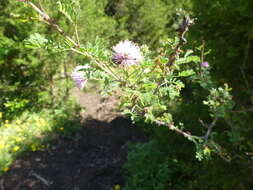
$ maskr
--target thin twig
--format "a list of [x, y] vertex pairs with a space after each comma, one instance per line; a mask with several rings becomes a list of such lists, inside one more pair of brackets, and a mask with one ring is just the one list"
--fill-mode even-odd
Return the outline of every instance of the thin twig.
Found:
[[199, 121], [203, 127], [208, 128], [207, 125], [202, 121], [204, 120], [199, 119]]
[[250, 86], [249, 87], [249, 83], [246, 77], [246, 75], [243, 68], [241, 67], [240, 66], [240, 70], [244, 81], [247, 88], [248, 90]]
[[201, 53], [201, 63], [205, 62], [204, 61], [204, 57], [205, 47], [205, 42], [206, 41], [202, 40], [202, 44]]
[[45, 10], [42, 6], [41, 0], [39, 0], [39, 3], [38, 3], [41, 10], [45, 13]]
[[77, 26], [77, 20], [74, 27], [75, 29], [75, 33], [77, 42], [80, 47], [80, 43], [79, 36]]
[[167, 81], [163, 83], [158, 83], [156, 88], [155, 89], [153, 94], [156, 94], [158, 92], [159, 88], [168, 83], [168, 81]]
[[243, 67], [243, 70], [246, 66], [246, 65], [248, 57], [250, 46], [250, 40], [248, 37], [247, 46], [246, 47], [245, 54], [242, 67]]
[[245, 53], [243, 63], [241, 67], [240, 68], [241, 73], [244, 81], [247, 88], [248, 90], [250, 87], [250, 86], [245, 73], [244, 70], [246, 66], [247, 61], [250, 47], [250, 39], [248, 39], [246, 49], [245, 48]]
[[112, 70], [103, 63], [97, 59], [93, 56], [86, 52], [83, 52], [78, 50], [74, 48], [71, 48], [70, 50], [77, 53], [85, 56], [89, 58], [90, 59], [94, 60], [99, 67], [103, 70], [107, 72], [109, 74], [115, 79], [118, 81], [121, 81]]
[[202, 137], [207, 143], [210, 134], [211, 134], [213, 128], [216, 124], [218, 120], [218, 117], [215, 117], [211, 124], [207, 126], [208, 125], [204, 125], [207, 127], [207, 131], [206, 134]]
[[[79, 38], [78, 40], [77, 38], [78, 42], [75, 42], [72, 38], [65, 34], [65, 33], [56, 22], [49, 17], [44, 11], [36, 6], [36, 5], [29, 1], [26, 1], [26, 3], [27, 3], [42, 17], [43, 21], [51, 26], [59, 33], [65, 38], [69, 41], [74, 45], [75, 48], [74, 48], [71, 48], [71, 50], [76, 52], [77, 53], [84, 55], [89, 58], [95, 60], [96, 64], [103, 70], [105, 71], [118, 81], [121, 81], [117, 76], [108, 66], [97, 59], [93, 56], [87, 53], [82, 52], [76, 49], [74, 49], [80, 47], [79, 42]], [[77, 32], [76, 30], [76, 35], [78, 35]], [[77, 37], [78, 39], [78, 36]]]
[[63, 36], [69, 41], [76, 47], [79, 47], [79, 44], [75, 42], [72, 38], [65, 34], [65, 33], [54, 20], [50, 18], [48, 14], [47, 14], [41, 9], [36, 6], [36, 5], [29, 1], [27, 1], [27, 4], [31, 6], [38, 14], [39, 12], [39, 14], [46, 23], [50, 25], [54, 28]]
[[179, 55], [180, 55], [181, 51], [181, 49], [180, 48], [187, 43], [187, 41], [184, 37], [185, 33], [189, 30], [189, 27], [193, 24], [194, 24], [195, 19], [191, 19], [190, 17], [186, 16], [185, 16], [183, 20], [183, 22], [184, 23], [180, 24], [179, 30], [178, 28], [179, 34], [179, 42], [176, 46], [173, 53], [169, 56], [169, 60], [167, 64], [166, 65], [166, 66], [171, 67], [174, 63]]
[[192, 141], [196, 143], [196, 140], [194, 139], [200, 139], [200, 137], [194, 136], [189, 133], [185, 132], [182, 130], [178, 128], [172, 124], [163, 122], [158, 120], [153, 121], [158, 125], [162, 125], [167, 127], [171, 130], [175, 131], [180, 134], [187, 138], [192, 140]]
[[33, 176], [37, 178], [39, 180], [44, 184], [49, 187], [52, 183], [53, 182], [49, 182], [44, 178], [39, 175], [33, 171], [30, 171], [29, 175]]
[[201, 68], [201, 64], [204, 62], [204, 58], [205, 46], [205, 42], [206, 41], [202, 40], [201, 56], [201, 63], [199, 65], [199, 72], [201, 77], [203, 77], [203, 72]]

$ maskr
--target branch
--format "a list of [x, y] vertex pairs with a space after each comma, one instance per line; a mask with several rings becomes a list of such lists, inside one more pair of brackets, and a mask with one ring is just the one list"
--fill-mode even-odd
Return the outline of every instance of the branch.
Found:
[[178, 28], [179, 34], [179, 42], [175, 48], [173, 53], [169, 56], [169, 60], [167, 64], [166, 65], [166, 66], [171, 67], [174, 63], [176, 59], [180, 54], [181, 53], [181, 49], [180, 48], [187, 43], [187, 41], [184, 37], [185, 33], [188, 31], [190, 26], [194, 24], [195, 19], [191, 19], [190, 17], [186, 16], [185, 16], [183, 20], [183, 22], [184, 23], [180, 24], [179, 30]]
[[44, 22], [48, 24], [54, 28], [56, 30], [65, 38], [72, 43], [75, 47], [79, 47], [79, 44], [72, 39], [72, 38], [65, 34], [65, 33], [59, 26], [56, 22], [56, 21], [50, 18], [48, 14], [47, 14], [41, 9], [36, 6], [36, 5], [29, 1], [24, 1], [29, 5], [40, 15]]
[[191, 135], [189, 132], [185, 132], [182, 130], [178, 128], [172, 124], [167, 123], [157, 120], [153, 121], [158, 125], [160, 126], [162, 125], [167, 127], [171, 130], [175, 131], [180, 134], [189, 139], [191, 139], [195, 144], [196, 142], [195, 138], [196, 139], [201, 139], [200, 137]]
[[85, 52], [85, 53], [74, 48], [69, 49], [74, 52], [85, 56], [89, 58], [90, 59], [94, 60], [99, 67], [103, 70], [105, 71], [115, 79], [118, 81], [119, 81], [123, 82], [115, 75], [117, 74], [114, 74], [112, 70], [103, 63], [97, 59], [92, 55], [88, 54], [90, 53]]
[[75, 42], [72, 38], [65, 34], [65, 33], [56, 22], [56, 21], [50, 18], [48, 14], [46, 14], [44, 10], [42, 8], [38, 8], [36, 5], [29, 1], [25, 0], [18, 0], [24, 2], [25, 2], [33, 8], [42, 18], [44, 22], [51, 26], [61, 35], [66, 39], [72, 43], [73, 45], [75, 48], [70, 48], [72, 49], [71, 50], [77, 53], [84, 55], [89, 58], [94, 60], [99, 67], [110, 75], [115, 79], [122, 82], [112, 70], [102, 62], [92, 55], [80, 51], [76, 49], [74, 49], [80, 47], [79, 42]]
[[201, 120], [200, 121], [201, 124], [207, 128], [207, 131], [205, 135], [201, 137], [201, 138], [205, 140], [205, 142], [207, 142], [210, 134], [211, 134], [213, 128], [216, 124], [218, 120], [218, 116], [217, 118], [216, 116], [210, 125], [203, 124], [205, 123]]

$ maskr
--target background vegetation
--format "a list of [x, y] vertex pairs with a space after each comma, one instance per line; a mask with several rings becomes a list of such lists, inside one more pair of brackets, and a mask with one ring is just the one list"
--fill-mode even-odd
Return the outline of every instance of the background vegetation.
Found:
[[[186, 47], [200, 53], [200, 46], [208, 52], [203, 59], [209, 62], [211, 68], [210, 72], [218, 84], [227, 83], [233, 87], [233, 94], [236, 105], [230, 117], [219, 123], [215, 136], [224, 148], [223, 155], [215, 155], [211, 159], [200, 162], [196, 160], [193, 148], [190, 143], [167, 129], [144, 127], [147, 134], [151, 135], [148, 143], [131, 145], [128, 162], [125, 167], [129, 172], [126, 178], [126, 189], [150, 190], [155, 189], [211, 189], [250, 189], [252, 185], [252, 167], [253, 135], [252, 131], [253, 119], [253, 65], [253, 0], [214, 0], [210, 1], [192, 0], [154, 0], [84, 0], [76, 1], [72, 0], [72, 6], [81, 10], [78, 19], [77, 28], [79, 32], [79, 39], [84, 45], [88, 42], [94, 43], [98, 36], [103, 39], [106, 45], [110, 47], [122, 39], [130, 39], [141, 44], [146, 44], [157, 53], [156, 57], [161, 51], [161, 42], [168, 37], [175, 37], [182, 15], [188, 14], [197, 18], [195, 25], [191, 28], [186, 37], [188, 42]], [[0, 127], [0, 137], [4, 135], [0, 142], [0, 170], [5, 171], [18, 154], [24, 151], [33, 150], [32, 139], [39, 135], [57, 133], [67, 126], [69, 120], [74, 120], [76, 111], [75, 104], [69, 99], [69, 90], [72, 86], [68, 74], [74, 66], [86, 61], [81, 57], [75, 57], [69, 52], [45, 51], [33, 49], [26, 40], [35, 32], [50, 39], [62, 37], [52, 31], [52, 27], [37, 23], [38, 17], [28, 6], [20, 6], [20, 2], [5, 0], [1, 0], [0, 5], [0, 105], [1, 120]], [[175, 119], [182, 120], [194, 129], [201, 126], [197, 119], [201, 117], [208, 117], [203, 114], [203, 107], [197, 103], [197, 99], [206, 95], [197, 90], [192, 93], [192, 88], [199, 89], [190, 85], [190, 89], [184, 89], [183, 98], [189, 102], [177, 107], [174, 114]], [[71, 36], [75, 32], [75, 28], [68, 27], [71, 21], [53, 8], [57, 3], [48, 0], [44, 0], [42, 5], [47, 5], [45, 8]], [[33, 132], [25, 129], [24, 125], [31, 125], [39, 131]], [[44, 117], [49, 120], [44, 124], [48, 128], [38, 127]], [[55, 122], [53, 118], [61, 118], [61, 123]], [[36, 147], [42, 146], [43, 142], [37, 142]], [[8, 145], [8, 149], [1, 151], [3, 147]]]

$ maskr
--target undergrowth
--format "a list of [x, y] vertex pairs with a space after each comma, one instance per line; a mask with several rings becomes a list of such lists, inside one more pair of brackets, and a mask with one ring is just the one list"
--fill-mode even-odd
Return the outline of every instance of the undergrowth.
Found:
[[[56, 109], [44, 109], [37, 113], [25, 112], [19, 117], [11, 121], [0, 119], [0, 174], [8, 171], [11, 165], [18, 157], [22, 155], [26, 152], [42, 150], [49, 147], [48, 142], [54, 138], [58, 135], [69, 137], [81, 126], [79, 123], [77, 108], [74, 104], [68, 103], [64, 107]], [[3, 118], [3, 114], [1, 112], [0, 116]]]

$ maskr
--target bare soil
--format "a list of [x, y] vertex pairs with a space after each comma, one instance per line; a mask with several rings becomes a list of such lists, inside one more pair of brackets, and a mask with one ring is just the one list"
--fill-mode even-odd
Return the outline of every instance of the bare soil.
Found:
[[10, 171], [3, 175], [0, 179], [0, 190], [112, 190], [115, 185], [124, 186], [124, 177], [126, 172], [122, 167], [127, 160], [127, 143], [133, 141], [138, 141], [143, 138], [141, 134], [135, 126], [127, 119], [121, 116], [115, 109], [115, 105], [117, 104], [117, 100], [113, 97], [103, 98], [96, 92], [88, 92], [84, 93], [75, 88], [73, 92], [77, 98], [81, 107], [87, 108], [82, 116], [83, 120], [82, 129], [76, 133], [72, 140], [60, 137], [51, 143], [51, 148], [41, 151], [30, 153], [15, 161]]

